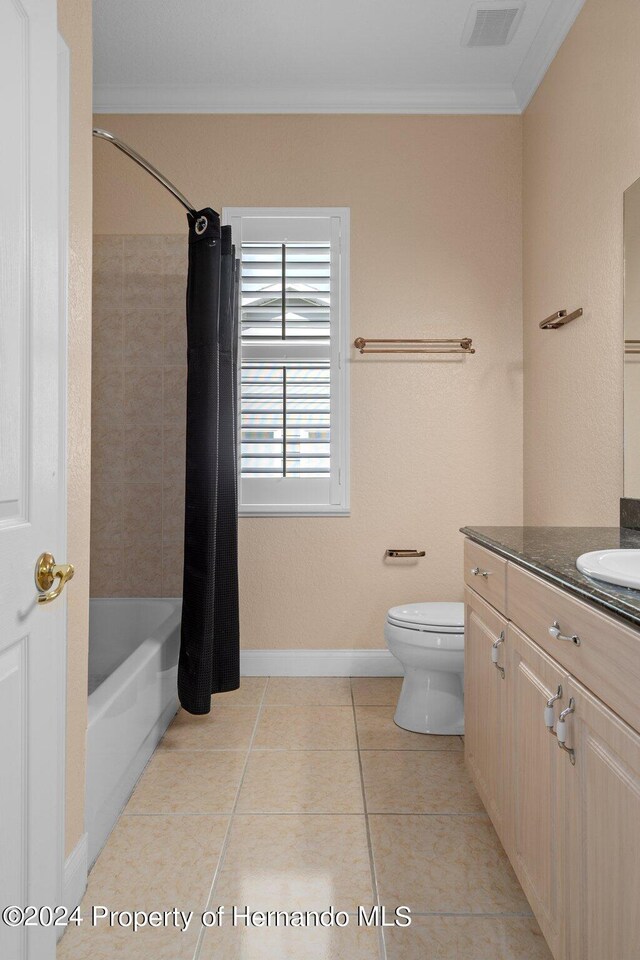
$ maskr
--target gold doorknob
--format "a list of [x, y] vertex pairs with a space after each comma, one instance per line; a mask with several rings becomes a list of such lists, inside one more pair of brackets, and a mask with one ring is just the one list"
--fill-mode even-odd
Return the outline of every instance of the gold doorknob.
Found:
[[[72, 579], [74, 575], [74, 567], [70, 564], [56, 564], [55, 559], [52, 554], [44, 552], [39, 557], [36, 563], [35, 574], [35, 582], [40, 593], [37, 599], [39, 603], [47, 603], [53, 601], [59, 596], [68, 580]], [[51, 588], [57, 578], [58, 582], [56, 586], [52, 591]]]

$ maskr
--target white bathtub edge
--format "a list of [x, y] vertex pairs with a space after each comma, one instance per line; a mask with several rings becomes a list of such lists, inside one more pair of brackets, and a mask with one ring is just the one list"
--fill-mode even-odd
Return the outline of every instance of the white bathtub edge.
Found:
[[88, 825], [89, 842], [88, 849], [88, 865], [92, 867], [121, 815], [136, 785], [179, 707], [177, 699], [168, 705], [156, 722], [115, 788], [109, 796], [104, 798], [100, 807], [95, 813], [93, 820]]

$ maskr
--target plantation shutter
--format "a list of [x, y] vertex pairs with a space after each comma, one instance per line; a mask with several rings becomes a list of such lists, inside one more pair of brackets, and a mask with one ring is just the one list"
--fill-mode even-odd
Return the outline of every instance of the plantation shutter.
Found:
[[334, 512], [346, 503], [346, 477], [344, 473], [344, 409], [346, 394], [342, 359], [344, 324], [341, 309], [344, 275], [341, 259], [342, 217], [327, 215], [264, 215], [258, 210], [254, 215], [231, 216], [231, 223], [240, 234], [240, 331], [241, 343], [239, 476], [241, 509], [271, 512]]

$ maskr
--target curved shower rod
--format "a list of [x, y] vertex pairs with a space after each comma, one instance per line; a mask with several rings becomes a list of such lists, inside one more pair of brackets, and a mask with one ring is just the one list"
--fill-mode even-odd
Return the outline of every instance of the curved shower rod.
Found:
[[118, 149], [129, 157], [153, 177], [173, 195], [189, 213], [196, 214], [196, 209], [184, 195], [162, 174], [150, 163], [135, 150], [123, 141], [110, 132], [99, 128], [93, 128], [93, 136], [103, 139], [111, 143]]

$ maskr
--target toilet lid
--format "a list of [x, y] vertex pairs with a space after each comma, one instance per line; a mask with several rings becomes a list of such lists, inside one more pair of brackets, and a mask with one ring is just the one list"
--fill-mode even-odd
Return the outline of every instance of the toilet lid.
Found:
[[417, 629], [430, 630], [446, 633], [461, 633], [464, 629], [464, 604], [460, 602], [425, 602], [401, 605], [391, 608], [388, 612], [388, 622]]

